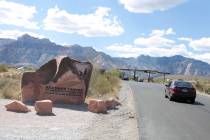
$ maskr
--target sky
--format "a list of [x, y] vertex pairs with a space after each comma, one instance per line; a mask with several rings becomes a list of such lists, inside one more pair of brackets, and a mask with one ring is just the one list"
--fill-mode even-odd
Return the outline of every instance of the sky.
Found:
[[11, 38], [15, 39], [20, 36], [26, 33], [39, 38], [48, 38], [55, 43], [63, 45], [69, 45], [78, 44], [84, 46], [90, 46], [99, 51], [101, 51], [115, 57], [137, 57], [140, 55], [148, 55], [157, 57], [164, 56], [182, 55], [188, 57], [204, 61], [210, 64], [210, 0], [204, 0], [200, 1], [196, 0], [90, 0], [86, 1], [82, 0], [0, 0], [0, 38]]

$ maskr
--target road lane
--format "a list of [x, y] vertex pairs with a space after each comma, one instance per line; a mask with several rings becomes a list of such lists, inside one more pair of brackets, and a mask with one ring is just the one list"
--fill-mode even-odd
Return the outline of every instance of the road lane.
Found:
[[131, 82], [127, 82], [130, 86], [133, 91], [136, 102], [137, 112], [139, 115], [140, 130], [140, 134], [141, 140], [210, 140], [210, 98], [206, 96], [197, 95], [195, 104], [182, 103], [169, 101], [169, 100], [164, 98], [164, 86], [159, 84], [145, 83]]

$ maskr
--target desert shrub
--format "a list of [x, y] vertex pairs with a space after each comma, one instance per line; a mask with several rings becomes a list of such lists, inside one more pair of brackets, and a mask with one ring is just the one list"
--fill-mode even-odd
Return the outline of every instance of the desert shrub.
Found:
[[100, 70], [94, 69], [92, 75], [90, 84], [88, 92], [88, 96], [103, 96], [109, 94], [115, 94], [119, 88], [120, 83], [119, 74], [118, 72], [113, 70], [102, 73], [101, 74]]
[[203, 83], [202, 85], [200, 81], [196, 81], [195, 86], [196, 89], [200, 91], [204, 91], [204, 87]]
[[20, 77], [17, 76], [16, 78], [12, 77], [14, 78], [8, 77], [1, 77], [0, 82], [0, 98], [11, 99], [19, 99], [20, 97]]
[[210, 94], [210, 81], [197, 80], [194, 86], [195, 86], [196, 89], [200, 91], [205, 93]]
[[8, 67], [4, 65], [0, 64], [0, 72], [7, 72], [8, 71]]
[[163, 78], [154, 78], [153, 82], [156, 83], [167, 84], [168, 83], [166, 79], [165, 82]]
[[112, 86], [112, 91], [113, 91], [119, 88], [120, 84], [120, 78], [122, 74], [120, 74], [122, 73], [116, 70], [109, 70], [111, 71], [107, 71], [105, 74], [106, 77]]
[[206, 89], [205, 88], [205, 93], [210, 94], [210, 87]]
[[115, 77], [120, 77], [122, 74], [123, 73], [115, 69], [112, 69], [105, 72], [108, 76], [109, 75]]

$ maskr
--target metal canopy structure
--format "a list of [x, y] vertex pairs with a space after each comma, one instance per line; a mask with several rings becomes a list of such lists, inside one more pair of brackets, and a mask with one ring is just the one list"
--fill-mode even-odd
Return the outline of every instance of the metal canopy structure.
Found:
[[136, 77], [136, 72], [138, 71], [146, 73], [148, 73], [148, 82], [150, 82], [151, 74], [163, 74], [164, 76], [164, 82], [165, 80], [165, 75], [169, 74], [171, 74], [167, 72], [163, 72], [156, 70], [150, 70], [136, 69], [121, 68], [117, 69], [123, 71], [133, 71], [134, 75], [133, 77], [135, 81]]

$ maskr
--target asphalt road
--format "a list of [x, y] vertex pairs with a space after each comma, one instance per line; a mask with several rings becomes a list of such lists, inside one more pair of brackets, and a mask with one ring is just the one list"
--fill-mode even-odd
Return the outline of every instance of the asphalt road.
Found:
[[130, 86], [134, 94], [136, 102], [136, 108], [139, 115], [139, 126], [140, 136], [141, 140], [210, 140], [210, 97], [206, 96], [199, 95], [197, 96], [195, 104], [191, 104], [183, 102], [176, 102], [170, 101], [164, 97], [164, 86], [159, 84], [144, 83], [132, 82], [127, 82]]

